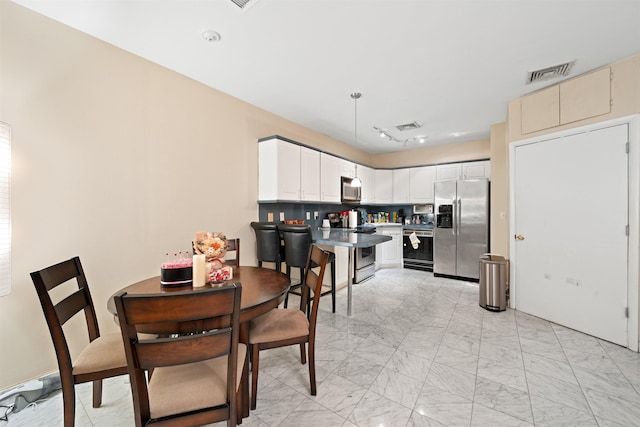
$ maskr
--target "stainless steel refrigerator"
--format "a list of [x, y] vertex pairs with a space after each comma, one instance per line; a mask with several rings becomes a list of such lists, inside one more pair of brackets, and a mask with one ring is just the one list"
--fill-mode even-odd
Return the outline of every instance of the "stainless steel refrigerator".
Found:
[[488, 252], [489, 190], [488, 179], [476, 179], [475, 180], [441, 181], [435, 183], [435, 213], [434, 242], [433, 246], [434, 254], [434, 274], [458, 277], [479, 280], [479, 257]]

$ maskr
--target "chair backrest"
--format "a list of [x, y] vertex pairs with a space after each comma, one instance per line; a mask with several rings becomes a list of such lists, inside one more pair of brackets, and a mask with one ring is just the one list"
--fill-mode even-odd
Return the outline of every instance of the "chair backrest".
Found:
[[[235, 411], [237, 375], [240, 306], [242, 289], [239, 282], [228, 286], [204, 289], [200, 291], [193, 290], [141, 295], [128, 294], [124, 291], [114, 297], [125, 348], [134, 401], [144, 423], [150, 419], [149, 400], [145, 371], [163, 367], [180, 365], [212, 359], [221, 356], [227, 355], [227, 403], [221, 407], [207, 408], [213, 411]], [[147, 332], [157, 333], [160, 337], [145, 339], [138, 337], [137, 327]]]
[[[55, 350], [61, 377], [72, 375], [72, 362], [65, 335], [62, 326], [79, 312], [84, 311], [90, 341], [94, 340], [100, 336], [99, 328], [95, 311], [87, 282], [79, 257], [75, 257], [38, 271], [30, 273], [48, 325]], [[56, 287], [75, 279], [78, 289], [59, 299], [58, 303], [54, 304], [49, 292]]]
[[281, 233], [284, 241], [285, 253], [285, 261], [288, 266], [300, 268], [304, 268], [306, 267], [312, 240], [310, 228], [309, 224], [301, 225], [278, 225], [278, 229]]
[[254, 229], [256, 237], [256, 256], [258, 261], [271, 262], [276, 262], [280, 260], [281, 252], [281, 241], [280, 234], [278, 230], [277, 224], [268, 222], [251, 222], [251, 227]]
[[226, 265], [235, 266], [240, 266], [240, 238], [234, 238], [232, 239], [227, 239], [227, 244], [228, 248], [227, 252], [235, 252], [235, 258], [225, 258]]
[[[321, 296], [323, 279], [326, 267], [330, 254], [313, 244], [310, 249], [306, 265], [302, 290], [302, 294], [300, 300], [300, 310], [309, 314], [310, 340], [314, 340], [319, 301]], [[312, 269], [320, 267], [317, 273]], [[308, 304], [311, 304], [311, 309], [309, 310]]]

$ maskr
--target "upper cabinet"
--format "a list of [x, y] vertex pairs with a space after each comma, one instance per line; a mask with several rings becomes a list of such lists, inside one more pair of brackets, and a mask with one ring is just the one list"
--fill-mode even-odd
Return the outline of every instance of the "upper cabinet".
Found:
[[393, 203], [409, 203], [410, 183], [410, 168], [404, 168], [402, 169], [396, 169], [392, 171], [393, 181], [392, 191], [393, 193], [392, 199]]
[[360, 180], [362, 184], [362, 188], [361, 203], [375, 203], [375, 174], [374, 169], [361, 165], [357, 165], [357, 175]]
[[478, 179], [485, 178], [490, 179], [490, 163], [489, 159], [484, 161], [479, 161], [462, 163], [462, 179]]
[[301, 180], [300, 172], [301, 168], [300, 146], [276, 138], [259, 142], [259, 200], [269, 201], [270, 200], [278, 200], [297, 201], [301, 200], [300, 188]]
[[320, 152], [304, 147], [300, 147], [300, 200], [305, 201], [317, 201], [321, 200], [320, 195]]
[[341, 202], [341, 182], [340, 178], [342, 173], [343, 164], [343, 160], [337, 157], [324, 153], [320, 153], [320, 187], [321, 195], [320, 200], [326, 202]]
[[355, 163], [352, 162], [344, 159], [341, 159], [341, 176], [347, 177], [350, 178], [354, 178], [355, 176]]
[[375, 169], [375, 191], [374, 189], [375, 198], [374, 203], [379, 204], [388, 204], [392, 203], [393, 199], [393, 170], [385, 169]]
[[462, 178], [462, 167], [460, 163], [451, 163], [453, 164], [436, 165], [436, 180], [439, 181], [457, 180]]
[[422, 203], [434, 203], [434, 183], [436, 180], [436, 166], [426, 166], [424, 167], [410, 168], [410, 192], [409, 196], [411, 203], [421, 204]]
[[476, 161], [460, 163], [455, 163], [436, 166], [436, 181], [443, 181], [452, 180], [490, 178], [490, 160], [485, 160], [483, 161]]
[[521, 102], [521, 134], [526, 134], [610, 113], [611, 109], [611, 68], [607, 67], [569, 80], [522, 97]]

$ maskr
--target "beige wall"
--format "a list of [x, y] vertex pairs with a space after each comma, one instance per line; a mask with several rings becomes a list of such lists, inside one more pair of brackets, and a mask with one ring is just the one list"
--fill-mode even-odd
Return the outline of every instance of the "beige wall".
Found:
[[490, 157], [490, 140], [479, 140], [462, 143], [441, 145], [437, 146], [421, 148], [408, 151], [403, 151], [376, 155], [372, 157], [372, 167], [384, 168], [401, 167], [436, 164], [472, 160], [485, 159]]
[[[28, 272], [79, 254], [87, 273], [103, 333], [117, 330], [106, 310], [107, 297], [123, 286], [157, 273], [166, 252], [188, 251], [195, 230], [217, 230], [243, 239], [242, 263], [253, 264], [255, 257], [254, 236], [248, 222], [257, 219], [257, 138], [278, 134], [369, 164], [371, 156], [264, 111], [6, 1], [0, 1], [1, 31], [0, 119], [13, 125], [12, 228], [12, 293], [0, 299], [0, 390], [57, 369], [53, 348]], [[75, 352], [86, 338], [71, 343]], [[69, 328], [76, 331], [80, 323], [74, 322]]]
[[509, 257], [509, 183], [508, 156], [508, 146], [506, 136], [506, 123], [491, 125], [491, 150], [490, 154], [491, 162], [491, 191], [490, 204], [491, 208], [490, 217], [490, 252]]

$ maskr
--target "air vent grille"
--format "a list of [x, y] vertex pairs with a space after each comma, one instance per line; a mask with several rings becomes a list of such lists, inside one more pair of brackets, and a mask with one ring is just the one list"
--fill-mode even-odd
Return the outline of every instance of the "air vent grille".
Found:
[[242, 9], [248, 8], [250, 6], [254, 3], [258, 1], [259, 0], [231, 0], [235, 5]]
[[575, 62], [575, 61], [565, 63], [533, 71], [528, 72], [526, 84], [542, 81], [557, 77], [567, 76]]
[[410, 123], [398, 125], [394, 126], [400, 131], [405, 131], [412, 130], [420, 128], [420, 125], [416, 122], [412, 122]]

